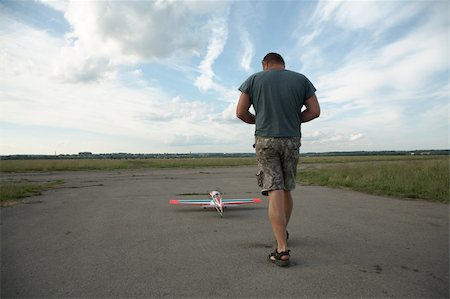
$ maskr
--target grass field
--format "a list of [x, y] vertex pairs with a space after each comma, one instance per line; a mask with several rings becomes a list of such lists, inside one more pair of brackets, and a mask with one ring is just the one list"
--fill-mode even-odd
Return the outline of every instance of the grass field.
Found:
[[91, 170], [135, 169], [150, 168], [184, 168], [207, 167], [216, 167], [233, 166], [252, 165], [256, 164], [255, 158], [182, 158], [160, 159], [105, 159], [97, 160], [89, 159], [45, 160], [5, 160], [1, 161], [0, 168], [0, 172], [19, 172], [42, 171], [68, 171]]
[[[207, 167], [219, 167], [252, 165], [256, 165], [256, 159], [253, 157], [245, 157], [241, 158], [231, 157], [225, 158], [189, 158], [151, 159], [79, 159], [37, 160], [0, 160], [0, 172], [31, 172], [54, 171], [104, 170], [125, 169], [156, 168], [184, 168]], [[347, 163], [352, 162], [398, 161], [417, 161], [443, 159], [447, 156], [324, 156], [322, 157], [301, 157], [301, 164]]]
[[334, 187], [347, 188], [358, 191], [361, 191], [373, 194], [394, 196], [408, 198], [417, 198], [446, 203], [449, 202], [449, 157], [439, 157], [441, 158], [427, 159], [401, 160], [341, 163], [329, 164], [324, 167], [307, 167], [299, 171], [298, 180], [302, 183]]
[[[376, 194], [410, 198], [418, 198], [447, 203], [449, 202], [449, 156], [367, 156], [305, 157], [300, 158], [300, 168], [298, 179], [300, 183], [345, 188]], [[239, 158], [189, 158], [157, 159], [91, 160], [87, 159], [49, 160], [0, 160], [0, 171], [4, 173], [19, 172], [73, 171], [88, 170], [138, 169], [147, 168], [185, 168], [208, 167], [228, 167], [250, 165], [256, 165], [256, 159], [251, 157]], [[11, 200], [39, 193], [54, 186], [54, 183], [37, 185], [20, 183], [1, 184], [1, 200]]]
[[0, 202], [1, 206], [7, 205], [8, 202], [13, 202], [25, 197], [40, 195], [44, 191], [54, 188], [63, 183], [62, 181], [58, 180], [57, 181], [53, 181], [39, 184], [37, 183], [23, 182], [19, 182], [3, 184], [0, 188]]

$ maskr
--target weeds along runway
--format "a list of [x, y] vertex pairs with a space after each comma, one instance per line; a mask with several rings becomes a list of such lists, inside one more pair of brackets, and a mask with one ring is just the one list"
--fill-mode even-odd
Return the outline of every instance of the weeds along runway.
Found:
[[4, 180], [26, 179], [36, 183], [63, 179], [63, 185], [40, 196], [27, 199], [27, 203], [1, 209], [2, 250], [1, 283], [2, 297], [77, 297], [81, 298], [104, 297], [184, 297], [215, 298], [224, 297], [243, 298], [316, 297], [367, 298], [392, 297], [449, 298], [448, 204], [412, 201], [313, 186], [298, 186], [294, 193], [294, 210], [289, 227], [292, 264], [288, 269], [279, 268], [266, 260], [275, 245], [267, 215], [267, 197], [262, 204], [227, 208], [222, 220], [215, 211], [194, 207], [171, 206], [167, 202], [173, 198], [208, 198], [208, 191], [219, 188], [225, 197], [261, 197], [255, 180], [256, 167], [230, 167], [223, 168], [92, 171], [15, 174], [1, 174]]

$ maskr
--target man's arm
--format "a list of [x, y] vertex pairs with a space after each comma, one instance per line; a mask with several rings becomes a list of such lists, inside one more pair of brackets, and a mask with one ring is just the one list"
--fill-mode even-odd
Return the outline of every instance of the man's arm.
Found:
[[314, 93], [314, 95], [307, 99], [304, 104], [306, 108], [302, 113], [301, 111], [301, 122], [304, 123], [312, 120], [320, 116], [320, 106], [317, 99], [316, 95]]
[[236, 116], [244, 122], [250, 124], [255, 124], [255, 115], [254, 115], [250, 112], [249, 111], [251, 104], [250, 97], [247, 93], [242, 92], [239, 98], [239, 99], [236, 110]]

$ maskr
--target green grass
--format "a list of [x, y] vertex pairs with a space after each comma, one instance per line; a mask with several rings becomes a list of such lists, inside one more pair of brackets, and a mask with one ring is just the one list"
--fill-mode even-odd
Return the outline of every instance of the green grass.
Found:
[[113, 159], [103, 159], [99, 160], [83, 159], [51, 160], [2, 160], [0, 166], [0, 171], [5, 172], [62, 171], [95, 170], [133, 169], [150, 168], [186, 168], [209, 167], [241, 166], [246, 165], [256, 165], [256, 158], [182, 158], [160, 159], [125, 159], [121, 160]]
[[437, 155], [385, 155], [387, 156], [379, 155], [374, 155], [372, 156], [369, 155], [365, 156], [300, 156], [300, 164], [314, 164], [318, 163], [322, 164], [329, 163], [342, 163], [357, 162], [396, 161], [416, 161], [443, 159], [448, 158], [447, 156]]
[[372, 194], [385, 195], [409, 198], [416, 198], [447, 203], [449, 202], [449, 157], [442, 157], [433, 159], [416, 159], [396, 161], [349, 163], [334, 164], [319, 168], [310, 167], [299, 171], [298, 180], [302, 183], [317, 185], [348, 188], [353, 190], [366, 192]]
[[[185, 168], [208, 167], [220, 167], [252, 165], [256, 165], [256, 159], [253, 157], [228, 157], [224, 158], [177, 158], [161, 159], [157, 158], [151, 159], [79, 159], [38, 160], [0, 160], [0, 172], [31, 172], [54, 171], [102, 170], [127, 169], [158, 168]], [[322, 157], [301, 157], [301, 164], [365, 162], [376, 161], [399, 161], [426, 160], [435, 159], [440, 156], [324, 156]]]
[[9, 182], [0, 186], [0, 201], [2, 205], [8, 202], [15, 201], [22, 198], [32, 196], [41, 195], [43, 191], [49, 190], [54, 188], [63, 183], [64, 182], [60, 180], [56, 180], [58, 181], [54, 181], [43, 183], [16, 182]]

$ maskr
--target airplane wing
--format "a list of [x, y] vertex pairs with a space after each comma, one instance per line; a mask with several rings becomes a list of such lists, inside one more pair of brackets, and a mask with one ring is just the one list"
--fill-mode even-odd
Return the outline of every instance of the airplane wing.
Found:
[[222, 199], [224, 206], [232, 205], [245, 204], [260, 203], [263, 201], [259, 198], [250, 198], [246, 199]]
[[207, 206], [211, 205], [211, 200], [209, 199], [193, 199], [183, 200], [173, 199], [169, 201], [169, 204], [176, 205], [199, 205], [203, 206], [207, 205]]

